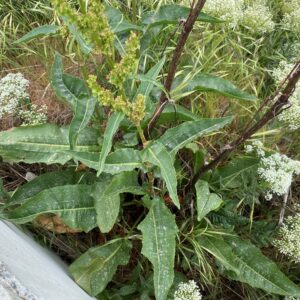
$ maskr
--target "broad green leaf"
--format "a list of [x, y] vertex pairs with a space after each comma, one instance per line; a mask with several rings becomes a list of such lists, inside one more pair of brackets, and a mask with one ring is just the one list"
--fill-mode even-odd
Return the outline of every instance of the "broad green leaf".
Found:
[[124, 114], [120, 112], [116, 112], [111, 115], [109, 119], [104, 133], [103, 144], [100, 154], [98, 168], [97, 176], [98, 176], [103, 172], [105, 161], [107, 157], [107, 156], [111, 150], [112, 146], [112, 142], [114, 135], [117, 131], [121, 122], [124, 118]]
[[138, 184], [136, 172], [124, 172], [114, 176], [112, 180], [108, 180], [97, 183], [93, 192], [93, 196], [95, 200], [95, 206], [97, 214], [97, 223], [102, 233], [106, 233], [110, 231], [115, 223], [119, 214], [120, 206], [120, 193], [144, 194], [142, 187]]
[[146, 111], [150, 108], [150, 101], [149, 96], [154, 86], [153, 82], [151, 81], [152, 80], [155, 81], [160, 72], [164, 65], [165, 61], [165, 57], [164, 56], [161, 60], [146, 73], [146, 77], [150, 79], [149, 81], [142, 81], [136, 93], [136, 95], [140, 94], [145, 96], [146, 102], [145, 101]]
[[119, 265], [126, 265], [129, 261], [131, 249], [131, 243], [128, 241], [118, 239], [120, 240], [113, 240], [103, 245], [91, 248], [77, 259], [76, 261], [71, 264], [69, 270], [76, 282], [86, 291], [91, 295], [95, 296], [104, 290], [115, 274]]
[[262, 289], [269, 293], [282, 295], [285, 296], [291, 296], [300, 297], [300, 287], [295, 284], [281, 272], [275, 263], [263, 255], [260, 250], [248, 241], [243, 240], [238, 237], [229, 236], [225, 236], [224, 239], [231, 248], [235, 256], [235, 260], [234, 262], [239, 271], [239, 274], [234, 273], [230, 273], [231, 278], [248, 284], [253, 287]]
[[76, 101], [74, 115], [69, 128], [69, 140], [71, 151], [75, 148], [77, 141], [78, 136], [83, 129], [87, 126], [93, 114], [95, 107], [96, 103], [96, 99], [94, 97], [88, 96], [84, 96], [82, 97], [78, 97]]
[[19, 207], [7, 213], [7, 219], [18, 224], [23, 224], [31, 221], [41, 214], [54, 214], [60, 216], [66, 225], [74, 229], [78, 229], [87, 232], [97, 226], [96, 219], [96, 212], [94, 206], [94, 200], [91, 195], [91, 185], [66, 185], [64, 186], [57, 186], [43, 191], [30, 198], [23, 204]]
[[209, 134], [218, 130], [222, 128], [228, 124], [232, 121], [232, 117], [224, 117], [226, 118], [210, 119], [204, 119], [197, 121], [191, 121], [183, 123], [177, 126], [167, 130], [157, 141], [165, 146], [173, 157], [178, 151], [184, 147], [189, 143], [199, 137]]
[[[4, 160], [12, 162], [41, 163], [51, 164], [55, 163], [64, 164], [72, 158], [64, 151], [69, 150], [69, 141], [68, 137], [69, 129], [68, 127], [59, 127], [53, 124], [44, 124], [41, 125], [13, 128], [11, 130], [0, 132], [0, 156], [2, 156]], [[96, 129], [86, 128], [78, 135], [77, 146], [77, 150], [81, 152], [92, 152], [99, 151], [99, 147], [97, 144], [98, 133]]]
[[[190, 11], [190, 8], [183, 6], [172, 4], [171, 5], [167, 5], [161, 6], [159, 10], [156, 13], [150, 12], [145, 13], [142, 18], [142, 23], [146, 25], [153, 26], [155, 26], [163, 24], [178, 24], [181, 19], [183, 20], [187, 19], [188, 16]], [[223, 21], [216, 18], [210, 16], [202, 12], [199, 15], [197, 20], [203, 22], [215, 23], [219, 23], [223, 22]]]
[[165, 182], [170, 196], [175, 205], [180, 209], [180, 204], [177, 193], [177, 186], [176, 171], [174, 167], [174, 163], [173, 159], [166, 148], [159, 142], [155, 142], [155, 143], [149, 146], [142, 151], [142, 160], [145, 162], [149, 162], [154, 165], [160, 167], [161, 175]]
[[72, 110], [75, 111], [77, 100], [80, 97], [84, 95], [88, 95], [89, 93], [84, 81], [79, 78], [68, 75], [63, 73], [62, 56], [56, 52], [54, 61], [51, 72], [51, 83], [56, 94], [56, 95], [66, 103], [69, 104]]
[[112, 31], [117, 34], [119, 33], [123, 33], [127, 31], [142, 31], [141, 27], [136, 25], [129, 22], [119, 10], [109, 5], [106, 5], [105, 9], [105, 13]]
[[[156, 124], [158, 125], [161, 124], [168, 124], [173, 122], [182, 121], [197, 121], [203, 119], [196, 115], [194, 114], [189, 110], [182, 106], [177, 104], [173, 105], [168, 103], [165, 107]], [[145, 128], [149, 122], [151, 118], [156, 107], [154, 106], [150, 112], [146, 114], [146, 115], [142, 123], [142, 127]]]
[[223, 201], [222, 200], [218, 195], [209, 192], [209, 186], [207, 182], [202, 180], [200, 180], [195, 184], [196, 194], [197, 218], [198, 221], [200, 221], [211, 211], [215, 210], [219, 208]]
[[30, 198], [39, 193], [43, 191], [53, 187], [67, 185], [71, 185], [79, 183], [83, 184], [84, 183], [90, 183], [91, 179], [95, 176], [88, 172], [75, 172], [75, 168], [70, 168], [65, 170], [51, 172], [43, 174], [37, 177], [23, 185], [18, 188], [13, 194], [8, 204], [10, 205], [21, 204], [26, 202], [28, 198]]
[[63, 17], [64, 23], [65, 21], [71, 34], [75, 40], [76, 40], [80, 47], [82, 52], [86, 55], [88, 55], [92, 50], [92, 46], [88, 43], [86, 42], [81, 33], [74, 24], [70, 24], [67, 20], [67, 18]]
[[28, 42], [36, 38], [42, 37], [45, 36], [49, 36], [49, 35], [57, 33], [60, 28], [59, 26], [55, 25], [45, 25], [35, 28], [16, 41], [15, 43], [23, 43]]
[[221, 187], [226, 187], [235, 186], [235, 181], [241, 182], [240, 181], [240, 177], [243, 173], [251, 170], [255, 170], [258, 166], [260, 161], [260, 159], [256, 157], [239, 157], [235, 159], [234, 159], [225, 166], [219, 168], [214, 171], [211, 181], [211, 184], [217, 185]]
[[[129, 148], [124, 149], [119, 149], [109, 154], [106, 159], [103, 170], [104, 173], [115, 174], [120, 173], [126, 171], [131, 171], [137, 168], [142, 168], [142, 163], [140, 151]], [[96, 170], [98, 169], [99, 153], [78, 152], [74, 151], [66, 151], [73, 159], [81, 162], [87, 166]]]
[[178, 230], [175, 220], [175, 216], [171, 213], [165, 205], [163, 199], [155, 198], [151, 207], [145, 219], [139, 224], [138, 229], [142, 231], [143, 235], [142, 245], [142, 254], [150, 260], [154, 270], [154, 281], [155, 295], [157, 300], [164, 300], [167, 298], [168, 292], [173, 283], [174, 275], [175, 242], [176, 234]]
[[183, 89], [189, 92], [195, 91], [206, 92], [212, 92], [231, 98], [239, 99], [240, 100], [253, 101], [257, 100], [257, 98], [239, 89], [233, 84], [229, 81], [219, 77], [213, 75], [207, 74], [200, 74], [195, 75], [190, 81], [189, 79], [187, 86]]
[[218, 262], [220, 262], [226, 269], [236, 273], [238, 276], [240, 273], [238, 267], [235, 262], [236, 258], [231, 248], [224, 240], [222, 236], [210, 235], [200, 235], [202, 236], [198, 238], [199, 245], [208, 252], [216, 258]]

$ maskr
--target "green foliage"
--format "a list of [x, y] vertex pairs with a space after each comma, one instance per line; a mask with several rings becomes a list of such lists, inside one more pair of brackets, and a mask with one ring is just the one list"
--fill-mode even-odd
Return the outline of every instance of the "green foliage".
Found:
[[151, 203], [151, 207], [146, 217], [138, 227], [143, 233], [143, 243], [142, 254], [148, 258], [152, 264], [154, 269], [154, 284], [156, 299], [161, 300], [166, 299], [169, 290], [172, 285], [174, 277], [175, 238], [178, 230], [175, 221], [174, 217], [165, 206], [162, 199], [158, 198], [154, 198]]
[[[224, 238], [206, 237], [203, 241], [203, 247], [207, 249], [229, 272], [227, 274], [230, 278], [244, 282], [254, 287], [261, 288], [270, 293], [288, 296], [300, 296], [300, 288], [287, 278], [278, 268], [275, 263], [268, 259], [253, 245], [251, 243], [234, 236], [225, 236]], [[198, 242], [202, 243], [201, 238]], [[220, 253], [220, 248], [223, 251]]]
[[128, 263], [130, 256], [131, 244], [127, 241], [118, 239], [120, 240], [114, 240], [104, 245], [91, 248], [73, 263], [70, 267], [70, 271], [76, 282], [89, 293], [95, 296], [105, 289], [107, 285], [111, 280], [119, 265], [125, 265]]
[[197, 207], [197, 211], [198, 217], [197, 215], [197, 220], [200, 221], [211, 211], [218, 209], [222, 203], [222, 199], [217, 195], [212, 193], [212, 195], [210, 192], [208, 183], [202, 180], [199, 180], [195, 185], [197, 201], [196, 205]]
[[103, 146], [100, 153], [98, 169], [97, 175], [99, 176], [102, 172], [103, 171], [106, 158], [110, 151], [112, 146], [112, 140], [114, 135], [118, 129], [119, 126], [124, 117], [124, 115], [120, 112], [115, 112], [109, 119], [103, 138]]
[[21, 38], [16, 41], [16, 43], [25, 43], [37, 38], [45, 36], [50, 36], [48, 35], [54, 34], [58, 32], [60, 27], [56, 25], [44, 25], [34, 29], [28, 33], [26, 34]]
[[[78, 232], [87, 239], [97, 236], [96, 243], [71, 264], [70, 271], [76, 282], [91, 295], [106, 299], [172, 299], [179, 282], [194, 279], [205, 292], [204, 299], [224, 298], [213, 292], [220, 288], [216, 278], [230, 280], [230, 284], [241, 289], [245, 299], [258, 299], [263, 291], [276, 300], [276, 295], [300, 297], [300, 288], [282, 273], [281, 269], [257, 248], [269, 247], [271, 237], [277, 223], [277, 212], [261, 202], [262, 187], [257, 177], [259, 158], [246, 155], [238, 148], [234, 157], [210, 170], [186, 193], [187, 188], [193, 175], [226, 149], [241, 131], [240, 126], [259, 117], [252, 112], [260, 105], [258, 98], [265, 93], [262, 84], [266, 77], [258, 67], [260, 62], [252, 57], [252, 52], [260, 52], [267, 35], [259, 41], [245, 36], [243, 32], [234, 32], [226, 30], [226, 22], [201, 12], [180, 61], [176, 65], [175, 79], [168, 93], [163, 84], [181, 31], [191, 9], [171, 1], [143, 1], [139, 5], [134, 1], [71, 1], [51, 0], [60, 20], [48, 25], [34, 26], [33, 30], [16, 40], [16, 45], [34, 44], [41, 38], [54, 35], [79, 47], [75, 53], [55, 54], [50, 75], [51, 86], [56, 96], [70, 108], [73, 117], [68, 127], [51, 124], [14, 128], [0, 133], [0, 156], [5, 163], [54, 164], [58, 171], [43, 173], [10, 193], [6, 192], [4, 184], [0, 183], [0, 217], [18, 224], [36, 223], [38, 217], [59, 216], [63, 224]], [[256, 136], [275, 141], [275, 130], [258, 132]], [[153, 130], [147, 132], [150, 121], [163, 106], [163, 110]], [[63, 63], [72, 75], [71, 63], [76, 62], [77, 77], [65, 73]], [[166, 93], [168, 101], [161, 104], [161, 93]], [[266, 54], [261, 56], [262, 61], [269, 59]], [[283, 271], [288, 273], [290, 267], [284, 266]], [[242, 240], [237, 233], [247, 238]], [[297, 276], [290, 276], [296, 282]]]
[[120, 200], [120, 193], [128, 193], [142, 195], [146, 192], [142, 189], [139, 185], [137, 181], [137, 176], [136, 172], [123, 172], [113, 177], [113, 179], [109, 178], [96, 184], [95, 188], [93, 192], [93, 196], [95, 200], [95, 207], [97, 214], [97, 223], [102, 233], [106, 233], [110, 231], [115, 223], [117, 218], [119, 214], [121, 198]]

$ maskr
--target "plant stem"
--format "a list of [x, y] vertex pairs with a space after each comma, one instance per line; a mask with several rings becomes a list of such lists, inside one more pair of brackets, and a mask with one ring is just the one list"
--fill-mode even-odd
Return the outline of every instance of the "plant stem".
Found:
[[137, 129], [142, 142], [143, 143], [143, 147], [145, 148], [148, 142], [140, 125], [141, 124], [136, 124]]
[[137, 21], [137, 0], [132, 0], [132, 20], [135, 24]]
[[179, 61], [184, 49], [184, 47], [198, 17], [206, 1], [207, 0], [198, 0], [196, 4], [191, 9], [188, 17], [186, 21], [181, 21], [182, 25], [182, 30], [180, 35], [175, 49], [171, 60], [169, 64], [167, 77], [165, 81], [164, 86], [166, 93], [164, 92], [161, 93], [160, 100], [148, 124], [145, 134], [146, 138], [149, 138], [151, 130], [153, 129], [159, 117], [163, 111], [165, 107], [168, 102], [169, 95], [178, 65]]
[[270, 99], [273, 101], [265, 101], [265, 103], [274, 103], [254, 125], [250, 127], [247, 124], [246, 128], [240, 136], [236, 140], [229, 144], [224, 147], [223, 151], [213, 160], [208, 164], [203, 166], [194, 176], [187, 187], [185, 191], [186, 193], [190, 191], [197, 181], [208, 171], [216, 167], [219, 163], [224, 161], [228, 158], [230, 154], [237, 150], [237, 148], [247, 140], [255, 133], [272, 120], [284, 111], [290, 97], [293, 93], [295, 89], [297, 83], [300, 78], [300, 60], [295, 65], [293, 69], [290, 73], [286, 78], [284, 82], [285, 84], [281, 85]]

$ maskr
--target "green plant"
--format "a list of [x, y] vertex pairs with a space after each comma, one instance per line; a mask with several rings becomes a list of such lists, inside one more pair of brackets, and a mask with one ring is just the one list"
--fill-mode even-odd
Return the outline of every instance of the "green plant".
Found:
[[[206, 1], [193, 1], [191, 7], [172, 5], [154, 7], [157, 11], [147, 11], [140, 20], [129, 21], [116, 7], [95, 2], [87, 6], [85, 1], [79, 1], [77, 6], [64, 1], [52, 0], [55, 8], [61, 16], [65, 27], [46, 25], [33, 30], [17, 42], [24, 43], [39, 37], [68, 31], [80, 47], [83, 59], [93, 61], [92, 67], [83, 64], [81, 71], [83, 79], [64, 73], [62, 56], [56, 53], [51, 73], [51, 83], [57, 96], [73, 110], [73, 118], [68, 128], [49, 124], [16, 128], [0, 133], [0, 154], [5, 161], [14, 162], [60, 164], [66, 167], [60, 171], [41, 175], [16, 190], [2, 206], [2, 214], [6, 219], [19, 224], [31, 222], [41, 215], [47, 217], [58, 216], [64, 225], [72, 230], [87, 232], [99, 230], [105, 237], [105, 241], [89, 249], [71, 264], [70, 272], [79, 285], [92, 295], [110, 299], [114, 297], [131, 299], [142, 296], [147, 300], [154, 295], [159, 300], [172, 298], [181, 281], [187, 280], [181, 273], [201, 275], [199, 285], [204, 288], [212, 284], [215, 273], [274, 295], [300, 296], [300, 288], [283, 274], [275, 263], [261, 253], [258, 247], [237, 235], [238, 227], [249, 226], [249, 219], [237, 214], [229, 200], [221, 196], [224, 189], [240, 188], [245, 194], [242, 184], [252, 182], [258, 163], [258, 158], [240, 155], [221, 168], [217, 165], [224, 162], [247, 140], [280, 114], [288, 101], [300, 76], [299, 62], [272, 97], [265, 99], [242, 131], [224, 145], [223, 149], [206, 164], [212, 135], [225, 134], [224, 127], [230, 125], [234, 117], [228, 115], [220, 118], [201, 118], [184, 105], [184, 98], [196, 94], [213, 93], [220, 98], [229, 98], [245, 106], [254, 104], [257, 98], [242, 90], [223, 78], [195, 70], [187, 73], [180, 60], [196, 22], [219, 24], [223, 21], [200, 12]], [[174, 31], [174, 26], [180, 32], [172, 50], [158, 47], [160, 53], [150, 60], [146, 58], [157, 49], [151, 43]], [[180, 156], [191, 152], [193, 156], [189, 164], [192, 170], [189, 178], [181, 174], [184, 163]], [[129, 264], [135, 271], [129, 279], [119, 277], [117, 271]], [[253, 230], [263, 224], [254, 221]], [[193, 142], [201, 140], [203, 147]], [[128, 212], [131, 207], [139, 213]], [[102, 18], [96, 25], [98, 14]], [[95, 28], [102, 31], [98, 36]]]

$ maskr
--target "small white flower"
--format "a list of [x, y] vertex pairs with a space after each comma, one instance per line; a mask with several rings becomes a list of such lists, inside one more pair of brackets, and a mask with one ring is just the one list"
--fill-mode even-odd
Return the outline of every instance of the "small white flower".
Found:
[[245, 148], [244, 148], [246, 153], [251, 153], [255, 152], [259, 157], [264, 157], [265, 155], [265, 151], [263, 149], [263, 143], [261, 141], [257, 140], [253, 141], [252, 142], [252, 143], [245, 146]]
[[229, 26], [233, 28], [237, 26], [242, 16], [243, 11], [242, 10], [244, 4], [244, 0], [207, 0], [205, 5], [204, 8], [205, 12], [211, 15], [219, 18], [224, 21], [228, 22]]
[[180, 283], [177, 290], [174, 294], [174, 300], [201, 300], [202, 298], [202, 296], [199, 289], [195, 281], [191, 280], [189, 282], [185, 283]]
[[300, 260], [300, 214], [298, 213], [294, 216], [289, 216], [286, 220], [283, 225], [279, 230], [278, 237], [277, 239], [273, 241], [273, 245], [279, 250], [279, 252], [287, 256], [293, 261], [299, 264]]
[[262, 34], [263, 33], [269, 32], [273, 31], [275, 27], [275, 23], [271, 20], [273, 16], [269, 8], [266, 4], [265, 1], [255, 1], [252, 5], [248, 6], [243, 12], [242, 18], [241, 19], [241, 23], [248, 28], [253, 32]]
[[19, 104], [20, 100], [24, 99], [28, 97], [27, 89], [29, 84], [29, 81], [25, 79], [21, 73], [11, 73], [3, 77], [0, 81], [0, 118], [7, 114], [11, 114], [15, 113]]
[[267, 157], [261, 157], [261, 167], [257, 169], [260, 179], [266, 183], [268, 187], [268, 191], [266, 197], [267, 200], [270, 200], [272, 198], [272, 194], [280, 195], [284, 195], [288, 190], [292, 183], [293, 175], [300, 175], [300, 161], [296, 161], [291, 159], [284, 155], [279, 154], [278, 152]]
[[[289, 100], [290, 104], [290, 107], [283, 111], [278, 117], [278, 119], [288, 125], [289, 128], [293, 130], [300, 128], [300, 83], [297, 83], [296, 87], [292, 95]], [[275, 79], [275, 81], [279, 84], [282, 80], [286, 79], [285, 78], [293, 68], [293, 64], [286, 61], [281, 61], [279, 65], [272, 73]]]
[[283, 17], [282, 24], [284, 28], [291, 31], [295, 33], [300, 33], [300, 0], [285, 0], [287, 1], [283, 1], [283, 10], [284, 14]]
[[32, 104], [29, 110], [23, 110], [19, 111], [18, 115], [22, 120], [22, 126], [34, 125], [43, 124], [47, 122], [47, 106], [45, 105], [43, 105], [39, 107], [35, 104]]

